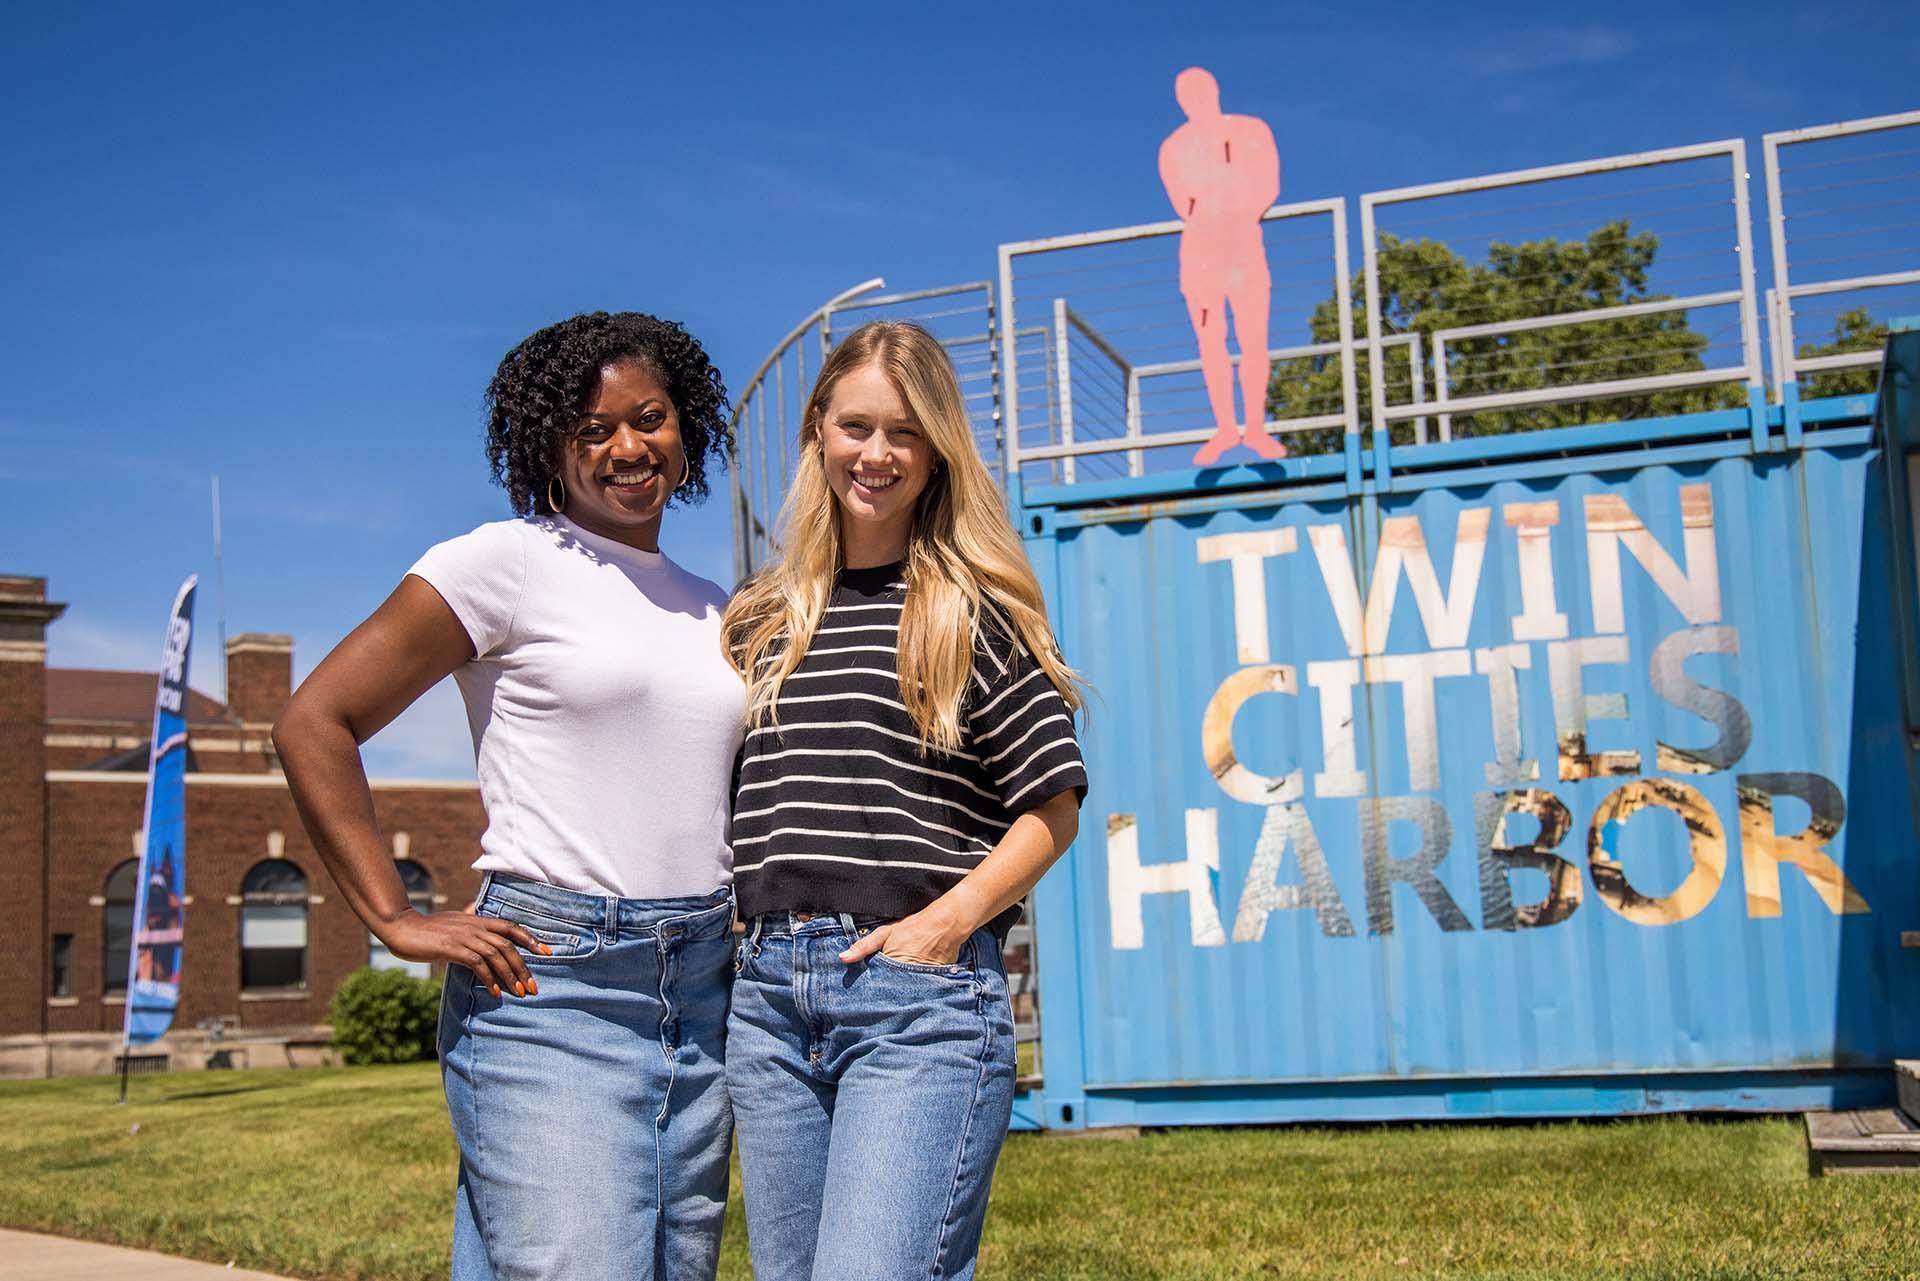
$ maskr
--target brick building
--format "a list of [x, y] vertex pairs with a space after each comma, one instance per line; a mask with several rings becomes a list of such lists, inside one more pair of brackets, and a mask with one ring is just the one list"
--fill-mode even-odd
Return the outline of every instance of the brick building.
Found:
[[[48, 668], [45, 640], [66, 606], [47, 600], [44, 578], [0, 577], [0, 897], [13, 911], [16, 944], [0, 957], [0, 1076], [34, 1076], [111, 1070], [121, 1029], [137, 840], [143, 812], [155, 674]], [[157, 1047], [175, 1068], [204, 1066], [211, 1034], [231, 1062], [289, 1062], [302, 1043], [323, 1037], [328, 1002], [339, 979], [362, 964], [398, 964], [377, 947], [334, 887], [304, 833], [268, 735], [291, 690], [292, 642], [285, 636], [245, 634], [226, 644], [227, 705], [192, 692], [188, 718], [186, 920], [181, 1003], [171, 1034]], [[478, 887], [471, 867], [485, 823], [476, 783], [374, 779], [375, 811], [417, 905], [465, 903]]]

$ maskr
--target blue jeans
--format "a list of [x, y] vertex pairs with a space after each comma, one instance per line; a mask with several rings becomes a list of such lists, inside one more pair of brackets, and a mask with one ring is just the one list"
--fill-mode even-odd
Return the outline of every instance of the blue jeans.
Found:
[[913, 966], [879, 955], [849, 967], [836, 955], [876, 922], [840, 914], [802, 919], [785, 913], [756, 918], [737, 959], [726, 1074], [739, 1140], [750, 1252], [756, 1281], [948, 1281], [973, 1277], [992, 1173], [1010, 1121], [1015, 1077], [1014, 1038], [1007, 984], [997, 941], [986, 928], [972, 935], [953, 966]]
[[465, 966], [448, 968], [438, 1043], [449, 1112], [461, 1155], [456, 1201], [452, 1277], [457, 1281], [602, 1278], [711, 1281], [716, 1272], [727, 1190], [731, 1120], [723, 1074], [733, 937], [731, 890], [688, 899], [630, 900], [596, 897], [494, 872], [485, 879], [476, 912], [520, 923], [554, 951], [550, 957], [521, 952], [539, 987], [537, 995], [495, 997]]

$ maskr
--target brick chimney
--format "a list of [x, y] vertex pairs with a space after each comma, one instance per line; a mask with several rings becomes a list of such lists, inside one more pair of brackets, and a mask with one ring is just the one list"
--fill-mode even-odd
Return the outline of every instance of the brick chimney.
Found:
[[251, 728], [266, 728], [281, 714], [290, 698], [293, 642], [291, 635], [245, 633], [230, 638], [226, 645], [226, 693], [229, 712]]
[[46, 893], [48, 864], [45, 725], [46, 713], [46, 629], [67, 607], [47, 600], [45, 578], [0, 575], [0, 899], [16, 922], [9, 934], [17, 946], [10, 957], [0, 951], [0, 1034], [44, 1034], [46, 1029], [47, 959]]

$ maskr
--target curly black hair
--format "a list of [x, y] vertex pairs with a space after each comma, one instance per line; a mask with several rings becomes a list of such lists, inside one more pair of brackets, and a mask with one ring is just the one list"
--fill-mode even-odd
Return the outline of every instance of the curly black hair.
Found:
[[487, 453], [494, 480], [506, 490], [516, 515], [552, 514], [546, 495], [562, 445], [578, 426], [597, 388], [603, 367], [637, 363], [662, 381], [676, 411], [689, 472], [669, 502], [701, 501], [708, 495], [707, 462], [726, 465], [734, 445], [724, 380], [699, 343], [679, 324], [636, 312], [580, 314], [534, 332], [505, 356], [486, 389]]

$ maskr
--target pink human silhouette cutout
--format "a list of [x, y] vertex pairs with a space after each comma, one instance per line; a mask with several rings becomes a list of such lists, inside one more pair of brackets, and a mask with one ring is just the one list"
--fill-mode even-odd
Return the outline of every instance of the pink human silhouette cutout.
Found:
[[[1279, 196], [1279, 157], [1271, 130], [1259, 118], [1221, 113], [1217, 80], [1203, 68], [1189, 67], [1175, 78], [1175, 97], [1188, 119], [1161, 143], [1158, 160], [1161, 180], [1183, 227], [1180, 240], [1180, 283], [1197, 339], [1204, 382], [1217, 431], [1194, 456], [1195, 466], [1208, 467], [1239, 442], [1266, 460], [1284, 457], [1288, 450], [1266, 430], [1265, 409], [1270, 366], [1267, 331], [1271, 281], [1259, 219]], [[1227, 342], [1229, 306], [1241, 353], [1239, 385], [1245, 413], [1244, 431], [1236, 426], [1233, 368]]]

